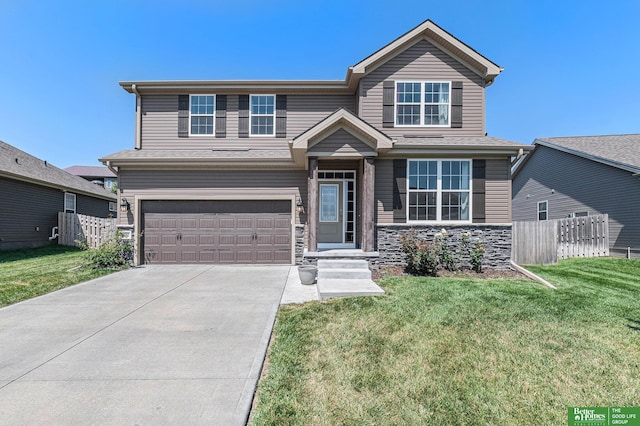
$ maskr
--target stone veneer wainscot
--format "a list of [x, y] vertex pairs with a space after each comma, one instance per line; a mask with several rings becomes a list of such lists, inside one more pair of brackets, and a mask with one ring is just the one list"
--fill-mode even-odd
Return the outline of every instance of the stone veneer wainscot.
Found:
[[[400, 235], [404, 233], [409, 233], [412, 229], [418, 232], [418, 237], [434, 242], [435, 234], [445, 228], [453, 251], [456, 251], [461, 239], [461, 233], [470, 232], [472, 244], [479, 240], [484, 243], [486, 250], [482, 263], [483, 268], [504, 270], [510, 268], [512, 229], [511, 224], [501, 225], [476, 225], [472, 224], [458, 225], [422, 225], [389, 224], [385, 225], [377, 225], [376, 233], [377, 239], [377, 247], [380, 257], [376, 259], [374, 267], [399, 265], [406, 266], [405, 254], [401, 248]], [[463, 259], [463, 262], [468, 262], [468, 259]]]

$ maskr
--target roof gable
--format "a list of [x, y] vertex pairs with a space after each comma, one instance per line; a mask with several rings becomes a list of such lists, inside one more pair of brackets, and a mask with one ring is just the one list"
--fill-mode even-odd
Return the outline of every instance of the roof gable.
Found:
[[386, 151], [392, 148], [393, 142], [389, 137], [344, 108], [340, 108], [313, 126], [294, 138], [290, 143], [290, 147], [293, 154], [294, 162], [306, 165], [305, 157], [308, 150], [313, 146], [318, 144], [338, 131], [343, 130], [350, 134], [371, 148], [368, 154], [377, 155], [377, 151]]
[[4, 142], [0, 141], [0, 175], [11, 178], [56, 188], [63, 190], [97, 197], [108, 200], [115, 200], [116, 196], [111, 192], [80, 177], [71, 174], [12, 146]]
[[427, 40], [435, 46], [452, 57], [471, 70], [484, 78], [487, 83], [491, 83], [496, 76], [500, 74], [503, 69], [440, 27], [430, 20], [426, 21], [406, 33], [356, 64], [350, 69], [354, 75], [359, 76], [365, 75], [422, 40]]

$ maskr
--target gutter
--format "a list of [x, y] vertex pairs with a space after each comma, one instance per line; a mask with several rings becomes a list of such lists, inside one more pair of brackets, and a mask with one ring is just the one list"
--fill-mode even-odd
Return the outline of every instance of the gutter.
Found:
[[104, 163], [108, 169], [116, 175], [116, 178], [118, 175], [118, 170], [116, 169], [112, 166], [110, 161], [107, 161]]
[[137, 88], [137, 86], [135, 83], [130, 86], [132, 91], [136, 96], [136, 108], [135, 131], [135, 149], [141, 149], [141, 121], [142, 117], [141, 108], [141, 96]]

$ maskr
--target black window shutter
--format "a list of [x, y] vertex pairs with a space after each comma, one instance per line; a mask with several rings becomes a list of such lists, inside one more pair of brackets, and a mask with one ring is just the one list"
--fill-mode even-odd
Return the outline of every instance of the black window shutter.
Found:
[[182, 138], [186, 138], [189, 134], [189, 95], [178, 95], [178, 137]]
[[387, 80], [383, 82], [383, 127], [388, 128], [394, 127], [394, 106], [395, 84], [394, 80]]
[[226, 137], [226, 123], [227, 101], [227, 95], [217, 95], [216, 98], [215, 126], [215, 136], [222, 138]]
[[286, 138], [286, 124], [287, 102], [287, 95], [276, 95], [276, 129], [275, 133], [277, 138]]
[[406, 223], [406, 171], [407, 163], [405, 159], [397, 159], [393, 161], [393, 174], [394, 178], [393, 183], [393, 223]]
[[486, 200], [485, 193], [486, 164], [486, 160], [475, 159], [473, 162], [473, 179], [472, 183], [473, 191], [472, 197], [473, 209], [472, 223], [486, 223], [486, 215], [485, 204]]
[[239, 138], [249, 138], [249, 95], [239, 95], [239, 112], [238, 133]]
[[462, 113], [463, 103], [462, 105], [463, 83], [460, 81], [453, 81], [451, 88], [451, 128], [462, 128]]

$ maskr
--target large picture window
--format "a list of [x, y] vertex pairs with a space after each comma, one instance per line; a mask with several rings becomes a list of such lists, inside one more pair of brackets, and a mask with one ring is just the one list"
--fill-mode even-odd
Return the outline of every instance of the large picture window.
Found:
[[471, 160], [408, 160], [407, 175], [407, 217], [408, 221], [459, 222], [469, 222], [471, 218], [470, 206], [471, 202]]
[[254, 136], [271, 136], [275, 135], [275, 95], [250, 95], [250, 134]]
[[450, 82], [422, 81], [424, 82], [396, 82], [396, 125], [401, 126], [450, 126], [450, 92], [451, 86]]
[[212, 135], [214, 131], [215, 99], [215, 95], [190, 95], [190, 135]]

